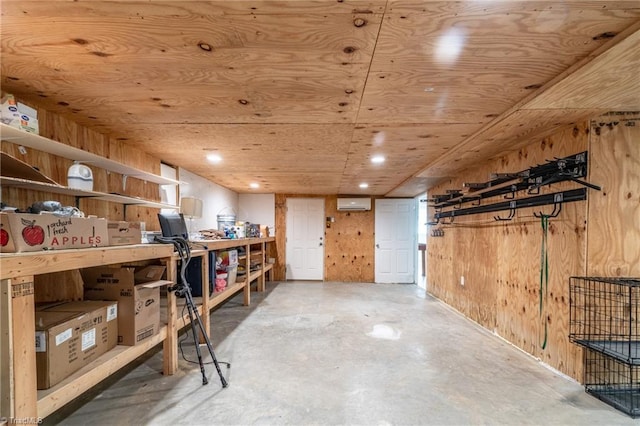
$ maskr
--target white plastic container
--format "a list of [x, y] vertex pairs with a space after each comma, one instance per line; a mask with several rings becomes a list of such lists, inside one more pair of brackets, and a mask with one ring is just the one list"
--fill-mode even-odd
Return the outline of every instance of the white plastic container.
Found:
[[88, 191], [93, 191], [93, 177], [91, 169], [89, 167], [78, 162], [74, 162], [74, 164], [69, 168], [68, 173], [68, 187], [70, 188]]

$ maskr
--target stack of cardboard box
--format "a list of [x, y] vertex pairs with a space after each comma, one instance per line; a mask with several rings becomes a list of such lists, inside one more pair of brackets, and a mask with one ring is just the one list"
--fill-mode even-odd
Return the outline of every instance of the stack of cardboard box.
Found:
[[10, 126], [32, 133], [39, 134], [39, 127], [36, 110], [15, 100], [14, 96], [10, 94], [3, 94], [1, 99], [0, 118], [1, 122]]
[[62, 303], [38, 307], [35, 313], [36, 329], [36, 349], [37, 389], [47, 389], [57, 384], [76, 371], [85, 366], [116, 346], [118, 334], [118, 307], [117, 302], [95, 301]]

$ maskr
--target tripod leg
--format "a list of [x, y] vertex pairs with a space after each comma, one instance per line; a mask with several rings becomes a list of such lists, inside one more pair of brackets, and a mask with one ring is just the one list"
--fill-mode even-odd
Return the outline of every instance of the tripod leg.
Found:
[[203, 385], [208, 384], [208, 380], [206, 377], [202, 356], [198, 340], [198, 335], [196, 326], [195, 321], [194, 313], [199, 319], [199, 315], [197, 309], [193, 304], [193, 300], [190, 293], [188, 288], [185, 295], [186, 296], [185, 301], [187, 305], [192, 329], [193, 337], [200, 368], [202, 375]]
[[[215, 367], [218, 373], [223, 388], [226, 388], [228, 386], [228, 382], [225, 379], [222, 372], [217, 359], [215, 355], [213, 347], [209, 337], [205, 331], [199, 312], [195, 309], [195, 316], [196, 314], [198, 324], [203, 336]], [[191, 297], [190, 292], [188, 297]]]
[[183, 238], [175, 238], [169, 239], [174, 245], [182, 261], [180, 275], [182, 282], [181, 286], [176, 285], [171, 287], [168, 291], [175, 291], [177, 295], [184, 295], [186, 305], [187, 305], [193, 334], [194, 342], [203, 379], [203, 385], [209, 384], [208, 383], [198, 339], [197, 327], [194, 321], [198, 321], [198, 325], [207, 344], [208, 349], [212, 357], [213, 362], [220, 377], [223, 388], [229, 386], [222, 373], [214, 353], [213, 348], [198, 311], [193, 301], [190, 287], [186, 279], [186, 267], [191, 258], [188, 243]]

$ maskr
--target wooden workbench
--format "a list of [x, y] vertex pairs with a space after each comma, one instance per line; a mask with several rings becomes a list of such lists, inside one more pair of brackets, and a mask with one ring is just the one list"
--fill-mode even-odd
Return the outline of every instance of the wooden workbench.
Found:
[[[158, 344], [163, 343], [163, 374], [172, 375], [178, 369], [178, 358], [177, 343], [179, 330], [189, 324], [188, 318], [179, 317], [179, 303], [172, 291], [167, 293], [164, 316], [158, 334], [136, 346], [118, 346], [50, 389], [38, 391], [36, 383], [35, 332], [35, 293], [34, 276], [42, 274], [99, 266], [144, 261], [159, 261], [167, 265], [167, 279], [176, 282], [178, 260], [173, 251], [173, 246], [164, 244], [142, 244], [138, 245], [38, 252], [0, 254], [0, 417], [23, 419], [31, 418], [34, 423], [63, 406]], [[241, 290], [244, 290], [244, 305], [250, 304], [250, 285], [253, 280], [257, 280], [258, 289], [264, 291], [265, 277], [271, 266], [264, 261], [267, 243], [274, 242], [275, 238], [270, 238], [204, 241], [194, 245], [193, 256], [203, 256], [203, 297], [198, 299], [199, 303], [198, 309], [209, 334], [209, 311]], [[208, 251], [229, 249], [245, 246], [246, 257], [241, 257], [246, 263], [248, 279], [231, 284], [222, 292], [211, 295], [206, 291], [208, 280]], [[262, 266], [259, 271], [249, 272], [251, 253], [262, 256]]]

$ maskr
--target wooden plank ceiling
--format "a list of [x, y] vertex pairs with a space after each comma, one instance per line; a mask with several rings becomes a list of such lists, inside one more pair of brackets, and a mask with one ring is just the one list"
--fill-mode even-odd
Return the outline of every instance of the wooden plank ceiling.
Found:
[[[27, 1], [2, 0], [1, 61], [2, 89], [113, 137], [139, 147], [173, 165], [180, 166], [238, 192], [258, 192], [413, 196], [461, 169], [541, 137], [574, 122], [610, 110], [640, 110], [639, 1], [548, 1], [308, 0], [292, 1]], [[221, 164], [211, 164], [205, 158], [211, 152], [223, 157]], [[386, 161], [378, 166], [370, 162], [373, 155], [385, 155]], [[258, 190], [249, 189], [250, 181], [261, 184]]]

